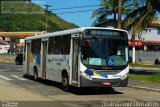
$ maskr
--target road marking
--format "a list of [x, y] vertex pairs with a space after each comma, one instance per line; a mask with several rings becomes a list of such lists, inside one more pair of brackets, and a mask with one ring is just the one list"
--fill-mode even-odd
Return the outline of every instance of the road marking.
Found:
[[9, 78], [2, 75], [0, 75], [0, 79], [1, 78], [5, 80], [10, 81], [13, 80]]
[[10, 75], [13, 77], [20, 80], [27, 80], [27, 79], [19, 77], [20, 76], [14, 75]]

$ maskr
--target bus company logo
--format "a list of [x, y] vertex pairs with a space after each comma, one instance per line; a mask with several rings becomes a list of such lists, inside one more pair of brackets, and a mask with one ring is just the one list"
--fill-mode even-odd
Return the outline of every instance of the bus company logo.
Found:
[[53, 61], [50, 59], [48, 59], [48, 62], [51, 63]]
[[114, 78], [121, 78], [121, 75], [113, 75]]
[[2, 1], [1, 4], [1, 13], [4, 14], [45, 14], [45, 10], [44, 6], [45, 2], [43, 1], [34, 1], [34, 3], [25, 1]]

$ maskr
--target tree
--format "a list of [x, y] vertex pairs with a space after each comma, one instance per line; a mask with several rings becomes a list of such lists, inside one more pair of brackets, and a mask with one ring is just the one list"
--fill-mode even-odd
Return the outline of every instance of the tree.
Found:
[[114, 25], [115, 28], [116, 26], [116, 16], [118, 8], [118, 4], [117, 0], [102, 0], [100, 5], [101, 7], [93, 12], [92, 14], [92, 18], [97, 17], [98, 24], [99, 23], [104, 22], [109, 18], [106, 18], [113, 15]]
[[121, 29], [121, 21], [122, 9], [122, 4], [123, 0], [118, 0], [118, 28]]
[[[99, 9], [95, 10], [92, 14], [92, 18], [96, 18], [94, 17], [98, 18], [95, 20], [99, 23], [101, 23], [107, 21], [108, 19], [112, 19], [114, 23], [114, 27], [117, 28], [117, 21], [118, 7], [119, 7], [118, 4], [120, 3], [121, 5], [120, 9], [122, 10], [118, 12], [122, 13], [120, 12], [125, 13], [126, 11], [126, 6], [125, 8], [124, 3], [128, 2], [130, 0], [121, 0], [119, 1], [121, 2], [117, 2], [117, 0], [101, 0], [100, 7]], [[121, 21], [121, 18], [120, 18], [119, 17], [120, 21]], [[121, 17], [121, 14], [120, 16]]]
[[134, 43], [135, 39], [135, 35], [138, 34], [140, 35], [142, 32], [142, 31], [147, 30], [148, 27], [151, 26], [153, 19], [157, 14], [155, 13], [160, 12], [160, 0], [146, 0], [146, 2], [145, 6], [140, 7], [134, 10], [126, 16], [126, 17], [123, 24], [125, 28], [125, 29], [129, 29], [131, 33], [132, 37], [131, 36], [133, 43], [133, 59], [132, 63], [135, 63], [135, 41]]

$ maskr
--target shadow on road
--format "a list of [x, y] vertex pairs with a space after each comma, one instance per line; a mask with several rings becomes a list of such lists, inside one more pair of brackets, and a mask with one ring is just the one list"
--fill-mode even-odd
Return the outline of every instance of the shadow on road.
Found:
[[136, 74], [143, 75], [147, 75], [160, 74], [160, 72], [158, 71], [154, 71], [142, 70], [134, 70], [130, 69], [129, 72], [131, 74]]
[[[95, 95], [110, 94], [124, 94], [120, 92], [119, 92], [115, 90], [113, 90], [115, 89], [110, 87], [100, 88], [88, 88], [90, 87], [84, 88], [79, 88], [71, 86], [69, 91], [67, 92], [70, 93], [78, 95]], [[61, 85], [61, 83], [56, 82], [48, 80], [38, 79], [38, 83], [39, 82], [45, 85], [52, 86], [58, 88], [62, 90]], [[27, 78], [33, 80], [35, 80], [32, 78], [34, 77], [29, 75], [25, 75], [22, 77]]]
[[120, 92], [119, 92], [115, 90], [113, 90], [115, 89], [110, 87], [106, 88], [83, 88], [71, 87], [71, 91], [70, 92], [77, 95], [97, 95], [110, 94], [124, 94]]

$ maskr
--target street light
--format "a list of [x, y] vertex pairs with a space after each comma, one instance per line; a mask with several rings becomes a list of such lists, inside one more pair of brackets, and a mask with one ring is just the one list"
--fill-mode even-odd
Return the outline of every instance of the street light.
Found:
[[47, 11], [48, 13], [48, 8], [52, 6], [45, 4], [47, 5], [42, 5], [45, 6], [45, 10], [46, 22], [46, 31], [47, 33], [48, 25], [48, 16]]

